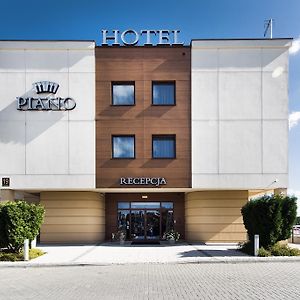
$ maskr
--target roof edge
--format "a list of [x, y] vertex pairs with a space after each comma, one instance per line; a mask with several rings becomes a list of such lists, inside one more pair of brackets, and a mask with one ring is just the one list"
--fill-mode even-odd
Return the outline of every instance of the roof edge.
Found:
[[267, 39], [263, 38], [243, 38], [245, 39], [237, 38], [233, 39], [191, 39], [191, 49], [218, 48], [285, 48], [289, 48], [292, 44], [293, 38], [276, 38], [272, 39], [268, 38]]
[[3, 50], [90, 50], [95, 49], [96, 43], [92, 40], [0, 40], [0, 49]]
[[92, 42], [96, 43], [96, 41], [94, 40], [75, 40], [69, 39], [71, 40], [59, 39], [48, 40], [46, 39], [0, 39], [0, 42]]
[[247, 40], [260, 40], [258, 41], [264, 40], [268, 41], [277, 40], [292, 40], [295, 38], [288, 37], [286, 38], [221, 38], [203, 39], [191, 39], [191, 43], [193, 41], [225, 41], [229, 40], [228, 41], [232, 40], [233, 41], [237, 41], [242, 40], [240, 41]]

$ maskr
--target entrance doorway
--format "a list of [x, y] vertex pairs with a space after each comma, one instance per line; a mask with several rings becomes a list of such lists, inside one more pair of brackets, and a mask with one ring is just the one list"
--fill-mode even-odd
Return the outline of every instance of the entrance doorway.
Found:
[[174, 229], [174, 219], [173, 202], [118, 202], [118, 230], [123, 231], [126, 235], [126, 239], [135, 241], [140, 240], [145, 240], [152, 241], [159, 240], [163, 238], [165, 232]]
[[131, 219], [130, 233], [132, 239], [138, 239], [159, 240], [160, 238], [160, 211], [158, 210], [132, 210], [130, 215]]

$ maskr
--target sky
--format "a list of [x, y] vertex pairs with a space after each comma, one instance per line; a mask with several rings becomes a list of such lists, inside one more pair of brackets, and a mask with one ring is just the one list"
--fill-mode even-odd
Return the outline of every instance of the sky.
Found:
[[264, 20], [274, 18], [273, 38], [290, 37], [294, 38], [294, 45], [290, 55], [289, 96], [289, 110], [291, 123], [289, 143], [289, 172], [290, 176], [289, 191], [296, 194], [300, 198], [300, 56], [300, 0], [193, 0], [177, 1], [173, 0], [127, 1], [114, 0], [110, 1], [92, 0], [81, 1], [75, 0], [27, 1], [3, 0], [0, 7], [0, 39], [72, 39], [95, 40], [99, 46], [101, 42], [101, 29], [119, 29], [120, 31], [131, 28], [138, 31], [142, 29], [177, 29], [181, 30], [180, 39], [188, 45], [191, 39], [200, 38], [263, 38], [264, 28]]

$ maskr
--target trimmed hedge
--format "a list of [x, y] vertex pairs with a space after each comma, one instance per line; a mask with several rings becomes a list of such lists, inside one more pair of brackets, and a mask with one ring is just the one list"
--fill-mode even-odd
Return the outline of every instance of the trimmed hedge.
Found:
[[25, 239], [29, 239], [31, 242], [38, 235], [41, 225], [43, 222], [45, 210], [41, 205], [30, 204], [24, 201], [9, 201], [4, 203], [0, 204], [0, 248], [6, 248], [12, 252], [20, 252], [23, 245]]
[[266, 249], [276, 244], [277, 241], [288, 239], [291, 235], [291, 231], [296, 219], [297, 207], [296, 202], [297, 198], [293, 196], [292, 197], [279, 195], [275, 195], [269, 196], [265, 195], [261, 197], [250, 201], [241, 209], [245, 227], [247, 231], [250, 243], [253, 245], [254, 235], [259, 233], [260, 242], [260, 246]]

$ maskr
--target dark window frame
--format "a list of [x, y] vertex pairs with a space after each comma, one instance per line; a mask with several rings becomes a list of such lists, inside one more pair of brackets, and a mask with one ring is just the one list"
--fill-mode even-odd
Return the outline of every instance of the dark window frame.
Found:
[[[111, 136], [111, 158], [114, 159], [135, 159], [136, 157], [136, 142], [135, 135], [133, 134], [114, 134], [112, 135]], [[113, 141], [114, 137], [133, 137], [134, 139], [134, 156], [132, 157], [114, 157], [114, 143]]]
[[[111, 106], [134, 106], [136, 105], [135, 96], [136, 96], [135, 91], [135, 81], [112, 81], [111, 84]], [[133, 103], [134, 104], [114, 104], [114, 98], [113, 87], [116, 86], [123, 86], [125, 85], [133, 85], [134, 89], [133, 98], [134, 96]]]
[[[174, 134], [156, 134], [152, 135], [152, 159], [176, 159], [176, 135]], [[172, 157], [154, 157], [154, 139], [157, 138], [159, 139], [170, 138], [170, 137], [173, 138], [174, 142], [173, 148], [174, 154], [174, 156]]]
[[[169, 81], [152, 81], [152, 106], [176, 106], [176, 81], [172, 80], [167, 80]], [[174, 94], [174, 103], [172, 104], [155, 104], [153, 100], [154, 100], [154, 94], [153, 96], [154, 89], [154, 85], [165, 85], [168, 84], [173, 84]]]
[[[143, 210], [144, 212], [147, 210], [158, 210], [160, 213], [160, 239], [164, 238], [163, 237], [162, 225], [162, 221], [163, 223], [162, 214], [165, 210], [167, 213], [170, 212], [173, 214], [173, 222], [172, 226], [174, 229], [175, 223], [174, 224], [175, 210], [175, 201], [170, 201], [172, 200], [166, 201], [152, 201], [155, 202], [160, 202], [160, 208], [153, 209], [145, 208], [147, 207], [141, 208], [131, 208], [131, 203], [136, 202], [148, 202], [146, 201], [141, 201], [137, 200], [129, 201], [129, 204], [130, 208], [128, 209], [119, 209], [118, 207], [118, 203], [123, 202], [128, 202], [128, 200], [118, 200], [116, 207], [116, 218], [117, 216], [116, 223], [116, 228], [119, 228], [119, 221], [118, 223], [119, 217], [119, 212], [124, 211], [129, 211], [129, 239], [127, 239], [131, 241], [134, 240], [131, 235], [132, 217], [132, 212]], [[166, 208], [165, 209], [162, 205], [163, 202], [171, 202], [173, 207], [172, 209]], [[146, 228], [143, 229], [146, 230]]]

